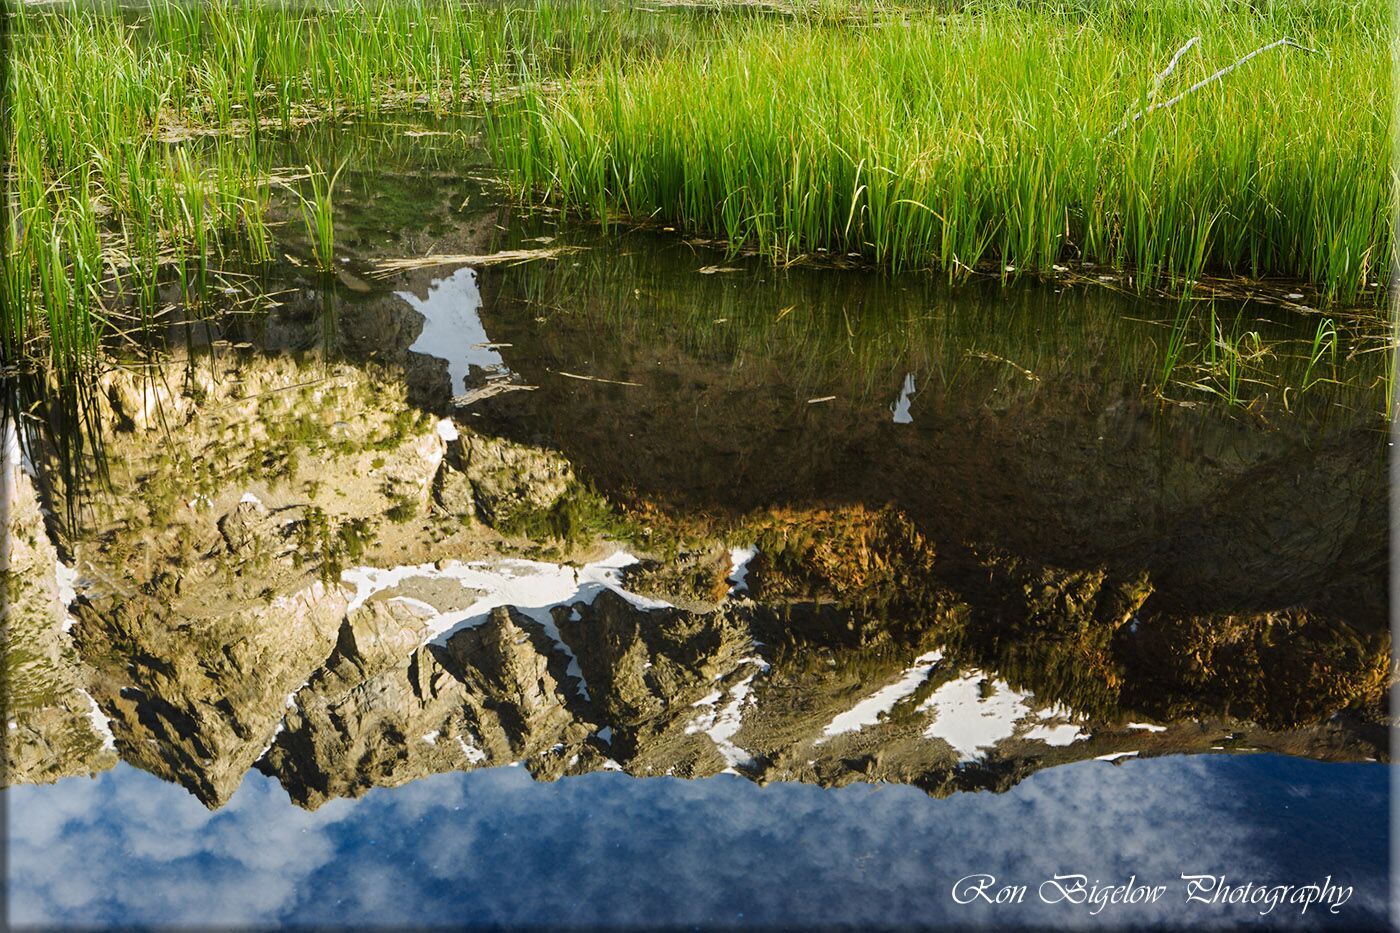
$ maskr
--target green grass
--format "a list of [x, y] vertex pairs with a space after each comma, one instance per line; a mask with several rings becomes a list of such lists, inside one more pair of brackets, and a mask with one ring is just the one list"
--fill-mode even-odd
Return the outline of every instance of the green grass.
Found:
[[[159, 0], [140, 14], [109, 5], [20, 7], [11, 13], [11, 59], [4, 100], [10, 135], [0, 338], [5, 361], [41, 369], [61, 385], [90, 381], [105, 344], [135, 345], [171, 310], [198, 317], [224, 271], [272, 262], [284, 249], [272, 220], [279, 141], [310, 121], [347, 121], [408, 109], [443, 116], [490, 106], [492, 150], [520, 190], [605, 220], [626, 216], [720, 235], [734, 246], [756, 244], [779, 259], [852, 252], [892, 268], [935, 268], [954, 280], [979, 267], [1010, 277], [1077, 260], [1134, 269], [1137, 284], [1189, 281], [1209, 271], [1310, 280], [1341, 304], [1384, 292], [1393, 212], [1389, 19], [1381, 0], [1273, 0], [1255, 5], [1179, 0], [942, 3], [904, 8], [825, 3], [796, 6], [786, 14], [612, 9], [588, 1], [464, 7], [446, 0], [338, 0], [316, 5], [218, 1], [198, 7]], [[1175, 351], [1234, 399], [1252, 363], [1247, 331], [1214, 333], [1200, 317]], [[1203, 37], [1156, 93], [1157, 102], [1283, 34], [1318, 50], [1274, 49], [1179, 104], [1112, 131], [1147, 103], [1157, 71], [1194, 34]], [[313, 263], [330, 267], [336, 222], [329, 179], [314, 173], [291, 183], [302, 199]], [[1331, 381], [1338, 339], [1319, 334], [1304, 392]], [[339, 165], [348, 155], [335, 150], [315, 164]]]
[[[1307, 280], [1336, 302], [1358, 302], [1382, 295], [1389, 268], [1395, 185], [1391, 148], [1393, 114], [1390, 10], [1380, 0], [1279, 0], [1251, 5], [1184, 0], [1120, 0], [1083, 4], [982, 2], [953, 15], [890, 14], [866, 24], [832, 24], [819, 17], [743, 21], [725, 26], [723, 38], [650, 61], [610, 62], [558, 92], [542, 84], [494, 121], [494, 151], [521, 191], [597, 218], [661, 221], [789, 259], [814, 252], [853, 253], [888, 268], [936, 268], [955, 280], [978, 268], [1006, 275], [1051, 271], [1056, 262], [1085, 261], [1133, 270], [1139, 284], [1179, 287], [1209, 273]], [[1273, 48], [1171, 107], [1161, 107], [1114, 133], [1132, 115], [1174, 96], [1246, 54], [1285, 36], [1317, 51]], [[1152, 98], [1154, 77], [1188, 39], [1202, 36]]]
[[334, 192], [337, 180], [346, 163], [342, 163], [328, 179], [324, 172], [317, 172], [307, 167], [312, 194], [310, 198], [299, 195], [301, 211], [313, 249], [318, 269], [324, 273], [334, 272]]
[[[157, 283], [178, 280], [184, 304], [197, 305], [210, 272], [229, 264], [266, 262], [275, 255], [275, 235], [267, 223], [272, 175], [267, 138], [316, 120], [344, 120], [413, 108], [442, 116], [512, 94], [524, 75], [561, 74], [604, 55], [653, 54], [674, 44], [692, 17], [660, 18], [605, 10], [595, 3], [567, 2], [470, 7], [447, 0], [335, 0], [317, 4], [216, 1], [197, 5], [157, 0], [138, 14], [113, 4], [6, 7], [11, 32], [4, 98], [8, 164], [0, 343], [6, 360], [43, 364], [66, 382], [90, 366], [104, 340], [145, 327], [157, 314]], [[309, 185], [317, 244], [328, 243], [329, 193]]]

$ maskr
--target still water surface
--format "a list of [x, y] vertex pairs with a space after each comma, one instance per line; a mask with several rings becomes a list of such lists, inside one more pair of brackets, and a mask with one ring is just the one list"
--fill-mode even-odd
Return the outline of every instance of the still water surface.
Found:
[[[1085, 283], [1006, 288], [828, 268], [780, 270], [650, 230], [621, 235], [514, 213], [462, 150], [406, 152], [402, 126], [293, 144], [289, 165], [349, 154], [337, 232], [343, 268], [333, 283], [291, 264], [259, 283], [280, 305], [171, 331], [196, 383], [205, 370], [274, 386], [241, 418], [242, 394], [199, 407], [175, 443], [111, 417], [112, 470], [145, 498], [97, 493], [59, 555], [75, 562], [61, 639], [47, 618], [30, 633], [55, 664], [17, 733], [36, 775], [99, 773], [7, 789], [10, 922], [153, 925], [303, 923], [676, 926], [1385, 925], [1389, 780], [1377, 697], [1387, 656], [1385, 453], [1378, 362], [1358, 330], [1334, 354], [1311, 354], [1317, 321], [1254, 305], [1180, 307]], [[545, 491], [613, 549], [619, 507], [675, 529], [684, 546], [648, 585], [694, 598], [668, 617], [617, 599], [602, 616], [572, 603], [583, 561], [548, 523], [508, 522], [490, 510]], [[324, 623], [274, 617], [294, 635], [268, 639], [260, 614], [322, 573], [326, 514], [377, 532], [379, 571], [345, 567], [350, 585], [398, 562], [429, 567], [379, 601], [380, 616], [332, 606]], [[563, 591], [505, 622], [472, 608], [510, 600], [443, 586], [452, 559], [486, 555], [503, 580], [519, 569], [501, 556], [546, 558]], [[1339, 909], [1188, 902], [1184, 875], [1224, 875], [1226, 884], [1352, 887]], [[1166, 885], [1156, 902], [1122, 906], [1042, 902], [1042, 881], [1081, 873], [1089, 885]], [[546, 248], [573, 250], [529, 264], [445, 263], [374, 277], [384, 259]], [[1026, 889], [1016, 904], [956, 903], [954, 884], [974, 874]], [[488, 476], [461, 451], [474, 438], [507, 468]], [[426, 636], [384, 602], [435, 613]], [[424, 700], [417, 672], [435, 664], [443, 699]], [[617, 652], [587, 634], [605, 623], [624, 633]], [[337, 379], [355, 387], [351, 403], [314, 394]], [[38, 469], [57, 472], [41, 438]]]
[[[252, 772], [227, 807], [212, 814], [179, 788], [123, 765], [101, 776], [8, 790], [11, 922], [152, 924], [379, 923], [654, 927], [799, 925], [909, 928], [978, 925], [1262, 924], [1288, 926], [1384, 927], [1387, 890], [1387, 768], [1260, 755], [1175, 757], [1124, 763], [1085, 762], [1039, 772], [1006, 794], [975, 793], [936, 801], [909, 787], [860, 785], [831, 789], [783, 783], [763, 787], [726, 775], [692, 781], [602, 773], [537, 784], [519, 767], [441, 775], [308, 812], [292, 807], [276, 782]], [[1356, 889], [1338, 913], [1281, 905], [1266, 917], [1250, 906], [1187, 902], [1182, 874], [1225, 874], [1227, 883], [1335, 884]], [[1038, 885], [1058, 874], [1085, 874], [1091, 883], [1167, 885], [1157, 904], [1093, 906], [1040, 902]], [[954, 881], [974, 872], [1030, 887], [1021, 905], [957, 905], [950, 894]]]

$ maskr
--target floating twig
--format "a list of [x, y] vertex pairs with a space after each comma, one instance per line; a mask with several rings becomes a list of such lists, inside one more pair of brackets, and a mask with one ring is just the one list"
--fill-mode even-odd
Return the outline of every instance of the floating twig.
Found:
[[577, 380], [618, 385], [634, 387], [645, 387], [639, 383], [595, 377], [570, 373], [565, 371], [551, 371], [558, 375]]
[[966, 356], [972, 357], [1006, 365], [1017, 371], [1028, 380], [1039, 382], [1041, 378], [1032, 371], [1021, 366], [1010, 359], [985, 351], [969, 350], [964, 351]]
[[580, 251], [580, 247], [569, 246], [544, 249], [528, 249], [506, 250], [490, 254], [467, 255], [462, 254], [419, 257], [381, 261], [367, 274], [376, 277], [386, 277], [396, 273], [446, 265], [469, 266], [481, 266], [552, 259], [565, 254]]
[[515, 391], [535, 391], [537, 386], [498, 380], [473, 389], [464, 394], [453, 397], [452, 404], [456, 407], [466, 407], [491, 397]]

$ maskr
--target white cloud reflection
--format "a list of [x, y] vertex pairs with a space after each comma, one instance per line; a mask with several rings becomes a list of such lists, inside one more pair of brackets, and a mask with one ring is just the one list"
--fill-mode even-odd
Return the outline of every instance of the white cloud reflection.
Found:
[[[909, 787], [856, 785], [838, 790], [799, 785], [756, 786], [740, 778], [638, 780], [610, 772], [538, 785], [520, 767], [440, 776], [306, 812], [293, 807], [276, 783], [254, 772], [226, 808], [211, 814], [181, 789], [123, 765], [101, 776], [4, 791], [9, 817], [9, 920], [15, 924], [251, 925], [260, 923], [582, 925], [900, 925], [1206, 923], [1259, 919], [1252, 911], [1183, 904], [1181, 872], [1223, 872], [1233, 879], [1302, 884], [1332, 876], [1358, 889], [1337, 918], [1311, 910], [1304, 921], [1378, 921], [1386, 897], [1386, 776], [1382, 766], [1336, 765], [1259, 756], [1156, 759], [1114, 766], [1094, 761], [1042, 771], [1007, 794], [963, 794], [937, 801]], [[1033, 891], [1040, 879], [1078, 871], [1098, 880], [1168, 883], [1168, 896], [1155, 907], [1111, 908], [1095, 919], [1083, 908], [1039, 905]], [[948, 896], [953, 880], [977, 871], [1032, 887], [1021, 907], [958, 907]], [[1298, 923], [1297, 912], [1278, 910], [1268, 921]]]

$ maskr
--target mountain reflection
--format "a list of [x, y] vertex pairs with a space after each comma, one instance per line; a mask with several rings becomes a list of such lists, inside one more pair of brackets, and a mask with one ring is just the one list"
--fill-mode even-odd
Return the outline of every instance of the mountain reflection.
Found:
[[[615, 240], [553, 226], [569, 261], [373, 271], [431, 221], [439, 255], [486, 256], [543, 239], [501, 205], [463, 215], [461, 192], [395, 157], [394, 188], [346, 203], [347, 292], [298, 267], [277, 270], [278, 309], [211, 323], [138, 370], [104, 373], [91, 406], [104, 453], [65, 448], [62, 418], [41, 419], [3, 440], [11, 529], [4, 794], [10, 817], [9, 922], [21, 924], [439, 924], [577, 926], [1234, 924], [1260, 920], [1257, 907], [1184, 904], [1183, 872], [1225, 874], [1232, 883], [1349, 884], [1355, 892], [1341, 911], [1277, 909], [1268, 924], [1380, 925], [1386, 920], [1387, 767], [1390, 710], [1388, 463], [1378, 354], [1363, 354], [1352, 380], [1309, 380], [1311, 328], [1250, 319], [1269, 347], [1228, 401], [1206, 356], [1214, 336], [1164, 304], [1088, 289], [949, 288], [922, 279], [737, 263], [711, 276], [691, 245], [643, 233]], [[1035, 886], [1064, 872], [1107, 884], [1167, 884], [1165, 900], [1124, 909], [1040, 904]], [[1017, 906], [953, 903], [952, 884], [975, 872], [1030, 891]], [[1179, 337], [1195, 355], [1164, 367], [1163, 346]]]

